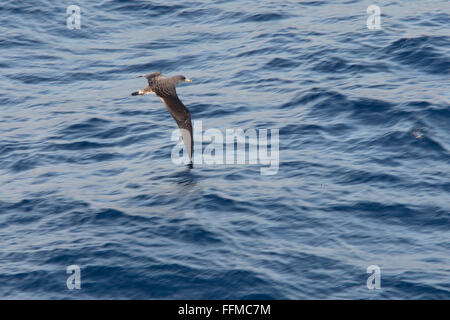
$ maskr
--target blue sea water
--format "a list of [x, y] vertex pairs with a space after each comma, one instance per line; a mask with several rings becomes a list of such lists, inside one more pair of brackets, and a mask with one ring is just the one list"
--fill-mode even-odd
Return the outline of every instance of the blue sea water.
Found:
[[[295, 1], [134, 1], [112, 0], [95, 1], [3, 0], [0, 13], [0, 299], [450, 299], [450, 6], [448, 1], [359, 1], [355, 0]], [[159, 99], [153, 96], [133, 97], [129, 94], [144, 87], [145, 81], [135, 76], [159, 70], [168, 75], [182, 74], [195, 80], [178, 88], [178, 94], [190, 110], [193, 120], [201, 120], [204, 128], [279, 129], [279, 169], [276, 175], [260, 175], [260, 165], [178, 166], [171, 162], [173, 120]], [[373, 3], [381, 8], [381, 30], [371, 30], [366, 27], [367, 7]], [[66, 267], [77, 264], [81, 271], [81, 289], [68, 290]], [[66, 22], [68, 5], [81, 7], [81, 29], [68, 29]], [[368, 290], [369, 265], [380, 266], [381, 289]]]

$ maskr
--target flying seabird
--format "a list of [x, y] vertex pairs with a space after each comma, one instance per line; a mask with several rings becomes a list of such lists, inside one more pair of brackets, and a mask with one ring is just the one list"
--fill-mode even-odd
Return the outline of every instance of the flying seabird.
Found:
[[148, 86], [141, 90], [131, 93], [134, 96], [138, 95], [155, 94], [161, 99], [179, 127], [186, 150], [190, 159], [192, 159], [193, 143], [193, 139], [191, 117], [189, 111], [178, 97], [176, 91], [176, 86], [183, 81], [189, 82], [193, 81], [181, 75], [174, 76], [170, 78], [164, 77], [160, 71], [148, 74], [139, 76], [140, 77], [145, 77], [148, 82]]

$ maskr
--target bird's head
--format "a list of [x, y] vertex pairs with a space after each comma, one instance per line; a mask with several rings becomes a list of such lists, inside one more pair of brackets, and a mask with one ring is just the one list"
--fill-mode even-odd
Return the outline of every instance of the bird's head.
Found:
[[186, 76], [180, 75], [178, 75], [171, 78], [175, 81], [176, 84], [183, 82], [192, 82], [192, 80], [185, 77]]

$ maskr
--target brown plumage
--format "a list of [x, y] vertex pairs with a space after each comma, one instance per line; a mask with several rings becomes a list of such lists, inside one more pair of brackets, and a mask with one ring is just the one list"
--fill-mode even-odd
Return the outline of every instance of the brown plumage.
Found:
[[156, 72], [140, 76], [147, 78], [148, 86], [141, 90], [132, 93], [133, 96], [137, 95], [154, 94], [161, 98], [166, 107], [176, 122], [181, 132], [183, 141], [190, 159], [192, 159], [193, 145], [193, 138], [191, 118], [189, 110], [185, 106], [178, 97], [176, 91], [176, 86], [181, 82], [185, 81], [189, 82], [192, 80], [180, 75], [169, 78], [164, 77], [161, 72]]

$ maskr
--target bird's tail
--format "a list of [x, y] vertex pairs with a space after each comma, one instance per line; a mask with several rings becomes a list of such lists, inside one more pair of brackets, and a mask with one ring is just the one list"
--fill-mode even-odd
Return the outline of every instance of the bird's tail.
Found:
[[143, 94], [139, 91], [135, 91], [137, 92], [132, 92], [131, 95], [133, 96], [139, 95]]

